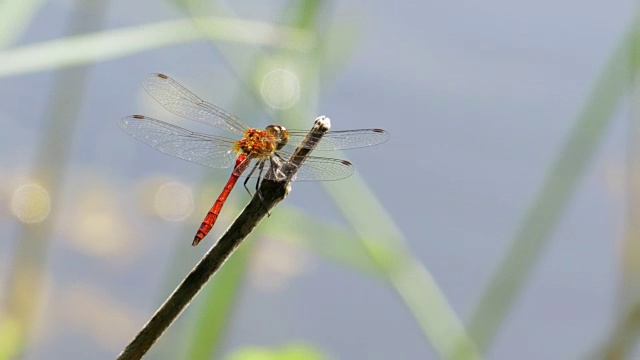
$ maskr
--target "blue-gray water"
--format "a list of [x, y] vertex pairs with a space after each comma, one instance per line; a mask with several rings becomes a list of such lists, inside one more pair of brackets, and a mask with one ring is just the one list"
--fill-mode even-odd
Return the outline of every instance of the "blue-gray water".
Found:
[[[636, 7], [632, 1], [606, 2], [406, 2], [376, 1], [331, 4], [321, 21], [353, 30], [351, 54], [341, 67], [323, 73], [318, 111], [331, 117], [334, 129], [381, 127], [393, 134], [390, 141], [377, 147], [349, 152], [349, 157], [403, 233], [413, 254], [430, 270], [459, 316], [466, 320], [482, 290], [534, 198], [610, 53], [624, 34]], [[108, 318], [82, 322], [72, 305], [88, 293], [105, 295], [108, 305], [129, 310], [134, 331], [143, 324], [165, 295], [164, 277], [184, 224], [161, 221], [144, 213], [137, 198], [143, 179], [160, 175], [197, 187], [204, 168], [155, 152], [122, 133], [114, 123], [123, 116], [138, 113], [171, 118], [140, 91], [139, 79], [148, 72], [163, 72], [175, 77], [200, 95], [240, 115], [259, 113], [259, 103], [255, 109], [231, 109], [238, 79], [209, 44], [198, 41], [92, 65], [84, 99], [82, 111], [65, 180], [65, 205], [70, 209], [94, 186], [119, 196], [113, 201], [130, 229], [126, 254], [92, 255], [68, 240], [71, 213], [59, 218], [47, 266], [47, 291], [39, 331], [28, 351], [28, 359], [113, 358], [127, 341], [99, 342], [101, 328], [113, 333]], [[581, 356], [604, 340], [613, 318], [621, 236], [623, 232], [623, 176], [628, 109], [623, 104], [549, 243], [490, 351], [489, 359], [566, 359]], [[296, 338], [342, 359], [437, 358], [408, 312], [389, 286], [310, 254], [308, 268], [273, 292], [251, 284], [244, 288], [225, 350], [247, 345], [277, 346]], [[47, 114], [53, 72], [43, 72], [0, 79], [0, 120], [2, 124], [0, 161], [1, 213], [0, 272], [6, 279], [17, 227], [7, 207], [16, 178], [29, 174]], [[22, 45], [62, 37], [71, 8], [69, 2], [53, 1], [44, 6], [17, 44]], [[125, 2], [113, 2], [108, 17], [108, 30], [181, 16], [169, 7], [147, 1], [131, 6]], [[297, 184], [287, 202], [318, 216], [341, 221], [320, 185]], [[229, 5], [242, 17], [280, 22], [281, 2], [259, 5], [244, 1]], [[227, 45], [238, 58], [250, 52], [252, 45]], [[204, 251], [204, 247], [183, 261], [187, 270]], [[229, 175], [226, 170], [213, 171], [218, 185]], [[241, 189], [231, 193], [242, 203], [248, 196]], [[255, 125], [265, 125], [266, 118], [244, 120]]]

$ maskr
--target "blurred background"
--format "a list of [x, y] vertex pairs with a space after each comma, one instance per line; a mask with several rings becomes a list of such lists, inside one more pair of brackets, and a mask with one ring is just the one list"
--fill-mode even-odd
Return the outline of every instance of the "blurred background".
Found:
[[640, 355], [636, 345], [640, 329], [640, 89], [635, 77], [640, 63], [640, 31], [635, 2], [514, 2], [499, 0], [485, 2], [291, 1], [144, 1], [2, 0], [0, 10], [0, 359], [114, 359], [249, 201], [249, 195], [240, 187], [233, 192], [211, 234], [196, 248], [190, 246], [193, 235], [230, 174], [164, 155], [127, 136], [117, 126], [118, 120], [133, 113], [151, 116], [197, 131], [230, 136], [217, 129], [178, 118], [156, 104], [138, 83], [146, 73], [163, 72], [204, 98], [259, 128], [275, 122], [290, 128], [308, 129], [317, 115], [330, 116], [333, 130], [382, 127], [391, 133], [389, 142], [375, 147], [315, 155], [350, 159], [357, 172], [346, 180], [324, 183], [294, 183], [292, 192], [253, 233], [146, 356], [150, 359], [630, 359]]

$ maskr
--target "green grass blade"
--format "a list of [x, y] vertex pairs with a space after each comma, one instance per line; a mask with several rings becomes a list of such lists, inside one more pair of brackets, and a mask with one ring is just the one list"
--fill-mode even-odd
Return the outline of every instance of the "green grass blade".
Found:
[[[245, 256], [238, 260], [233, 271], [217, 273], [216, 280], [224, 290], [210, 291], [203, 300], [203, 306], [208, 313], [198, 319], [194, 325], [194, 331], [204, 334], [211, 345], [206, 347], [198, 343], [205, 340], [194, 337], [186, 339], [189, 358], [211, 358], [212, 354], [219, 354], [224, 337], [224, 331], [232, 315], [232, 310], [235, 304], [234, 300], [240, 283], [240, 274], [248, 265], [249, 257]], [[288, 52], [292, 49], [302, 53], [316, 46], [315, 34], [310, 26], [300, 28], [286, 28], [293, 29], [306, 36], [297, 38], [291, 36], [281, 39], [280, 47]], [[291, 13], [291, 20], [286, 23], [307, 25], [311, 23], [307, 18], [311, 15], [306, 11], [300, 11], [300, 9], [308, 10], [307, 0], [296, 4], [300, 7]], [[195, 27], [216, 44], [219, 38], [207, 28], [200, 17], [191, 18]], [[206, 5], [198, 1], [185, 3], [189, 12], [201, 14], [206, 10], [200, 7]], [[260, 64], [259, 56], [248, 69], [254, 73]], [[244, 244], [243, 247], [253, 247], [253, 244]], [[299, 20], [303, 18], [307, 20], [303, 22]], [[247, 241], [253, 242], [251, 238]], [[207, 322], [204, 317], [209, 318]], [[229, 265], [228, 262], [223, 268]], [[215, 317], [215, 321], [211, 321]]]
[[[637, 255], [640, 248], [640, 235], [639, 231], [640, 217], [638, 210], [640, 206], [640, 155], [640, 107], [637, 101], [631, 101], [631, 108], [630, 123], [628, 131], [629, 144], [625, 177], [625, 193], [626, 203], [625, 230], [619, 252], [621, 263], [620, 280], [616, 298], [615, 313], [615, 320], [606, 340], [596, 348], [591, 350], [584, 358], [589, 359], [625, 359], [630, 358], [636, 349], [640, 331], [640, 271], [640, 260]], [[640, 94], [640, 87], [637, 70], [640, 66], [640, 32], [636, 32], [629, 38], [629, 57], [628, 70], [631, 87], [629, 93], [636, 100]]]
[[182, 358], [194, 360], [220, 358], [219, 351], [235, 306], [241, 288], [252, 250], [255, 245], [254, 239], [248, 238], [235, 252], [233, 256], [228, 260], [208, 285], [204, 294], [202, 303], [197, 312], [197, 318], [188, 339], [187, 355]]
[[268, 237], [294, 245], [302, 246], [321, 256], [373, 277], [382, 278], [383, 274], [367, 254], [361, 242], [357, 241], [357, 233], [327, 221], [311, 217], [303, 210], [285, 204], [281, 206], [274, 212], [272, 221], [265, 221], [260, 228]]
[[309, 32], [295, 28], [275, 25], [262, 22], [245, 20], [234, 18], [207, 17], [198, 19], [198, 28], [194, 27], [191, 19], [174, 20], [114, 30], [84, 34], [6, 50], [0, 53], [0, 78], [33, 72], [49, 70], [113, 59], [166, 46], [209, 38], [225, 41], [246, 43], [254, 45], [281, 47], [296, 51], [307, 51], [314, 43], [314, 38]]
[[0, 2], [0, 48], [3, 48], [13, 43], [24, 31], [30, 23], [33, 16], [44, 2], [44, 0], [4, 0]]
[[[413, 315], [426, 336], [443, 358], [453, 359], [456, 354], [462, 354], [455, 359], [476, 359], [480, 358], [469, 336], [465, 335], [463, 326], [426, 269], [414, 259], [402, 241], [402, 235], [397, 232], [390, 218], [385, 213], [383, 216], [370, 218], [358, 227], [376, 229], [370, 233], [364, 234], [360, 231], [355, 238], [365, 239], [359, 245], [351, 248], [352, 252], [342, 252], [349, 255], [339, 256], [340, 245], [336, 244], [336, 248], [315, 246], [314, 249], [322, 251], [338, 260], [374, 275], [390, 281]], [[318, 75], [319, 61], [325, 57], [319, 45], [307, 53], [299, 53], [283, 52], [279, 54], [269, 54], [257, 52], [256, 61], [257, 65], [282, 64], [298, 71], [301, 83], [305, 88], [301, 93], [309, 95], [303, 98], [293, 107], [279, 113], [278, 118], [283, 120], [302, 119], [308, 124], [308, 120], [313, 118], [314, 110], [317, 106], [319, 80]], [[372, 201], [380, 208], [377, 202], [368, 200], [374, 198], [372, 192], [356, 190], [367, 188], [361, 179], [354, 177], [345, 186], [343, 199], [349, 199], [349, 203], [362, 205], [356, 207], [360, 214], [367, 214]], [[316, 8], [317, 2], [312, 0], [310, 4], [302, 4], [301, 8], [312, 9]], [[314, 23], [308, 19], [300, 19], [302, 24]], [[259, 84], [261, 80], [255, 78], [258, 73], [254, 74], [254, 84]], [[375, 231], [385, 228], [385, 223], [387, 228], [395, 231]], [[327, 234], [322, 229], [315, 234]], [[280, 219], [277, 224], [284, 226]], [[320, 228], [328, 226], [321, 223]], [[296, 121], [291, 121], [286, 124], [291, 124]], [[323, 243], [321, 240], [313, 243]], [[309, 236], [309, 230], [305, 235]]]
[[326, 354], [315, 348], [302, 343], [294, 343], [278, 348], [254, 347], [256, 346], [242, 348], [235, 351], [224, 359], [228, 360], [326, 360], [331, 359]]
[[602, 142], [613, 114], [629, 87], [630, 77], [628, 66], [630, 38], [637, 37], [638, 25], [637, 19], [633, 24], [633, 33], [625, 38], [606, 64], [556, 161], [552, 166], [538, 195], [515, 235], [512, 243], [484, 291], [470, 320], [469, 330], [482, 352], [486, 352], [527, 279], [567, 205], [574, 193], [598, 146]]
[[[439, 352], [447, 359], [480, 359], [469, 338], [464, 336], [461, 322], [456, 317], [434, 280], [422, 265], [406, 254], [401, 253], [402, 247], [393, 246], [391, 241], [385, 241], [378, 238], [368, 238], [361, 241], [357, 233], [312, 217], [303, 212], [290, 207], [280, 207], [273, 222], [266, 223], [264, 228], [269, 237], [284, 241], [302, 245], [331, 260], [383, 281], [389, 281], [405, 303], [423, 331], [434, 345], [438, 344]], [[368, 251], [362, 244], [368, 246]]]
[[[68, 69], [56, 72], [49, 107], [44, 113], [48, 115], [44, 124], [43, 137], [37, 146], [32, 174], [35, 181], [49, 192], [51, 208], [49, 216], [40, 223], [20, 223], [15, 249], [11, 258], [13, 262], [8, 273], [7, 289], [2, 311], [9, 321], [17, 323], [12, 328], [19, 332], [11, 337], [17, 338], [19, 347], [12, 350], [18, 351], [9, 358], [23, 358], [37, 327], [38, 311], [43, 297], [47, 266], [47, 257], [51, 244], [51, 235], [54, 231], [64, 184], [65, 173], [69, 160], [76, 126], [79, 119], [78, 115], [82, 107], [82, 100], [85, 93], [85, 80], [90, 69], [85, 66], [74, 69]], [[70, 34], [96, 30], [103, 23], [107, 0], [86, 2], [78, 2], [69, 23]], [[79, 100], [70, 103], [68, 99]]]
[[451, 307], [433, 277], [423, 265], [411, 255], [403, 236], [383, 207], [358, 174], [356, 174], [348, 181], [336, 182], [325, 188], [358, 235], [370, 258], [390, 283], [408, 308], [425, 336], [442, 359], [482, 359], [473, 342], [467, 333], [462, 322]]

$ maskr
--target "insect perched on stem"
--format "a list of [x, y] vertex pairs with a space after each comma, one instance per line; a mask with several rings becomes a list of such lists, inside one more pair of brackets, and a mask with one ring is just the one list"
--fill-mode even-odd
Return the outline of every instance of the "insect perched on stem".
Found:
[[[205, 217], [194, 238], [192, 245], [197, 245], [211, 230], [229, 194], [240, 176], [245, 176], [244, 186], [248, 192], [247, 183], [251, 177], [256, 176], [256, 192], [261, 179], [279, 181], [290, 180], [305, 181], [322, 181], [344, 179], [353, 173], [353, 165], [345, 160], [320, 157], [306, 157], [293, 179], [287, 179], [287, 174], [282, 165], [291, 157], [291, 149], [301, 143], [309, 133], [302, 130], [288, 130], [279, 125], [270, 125], [263, 129], [250, 128], [242, 123], [237, 117], [214, 105], [204, 101], [175, 81], [163, 74], [150, 74], [141, 81], [144, 88], [149, 94], [169, 111], [179, 116], [226, 130], [236, 134], [236, 139], [193, 132], [162, 121], [141, 115], [132, 115], [121, 120], [119, 125], [129, 135], [164, 153], [193, 162], [215, 168], [227, 168], [233, 166], [233, 172], [218, 198]], [[389, 139], [389, 134], [381, 129], [357, 129], [359, 130], [331, 131], [326, 133], [319, 139], [307, 138], [304, 146], [318, 150], [333, 150], [364, 147], [383, 143]]]

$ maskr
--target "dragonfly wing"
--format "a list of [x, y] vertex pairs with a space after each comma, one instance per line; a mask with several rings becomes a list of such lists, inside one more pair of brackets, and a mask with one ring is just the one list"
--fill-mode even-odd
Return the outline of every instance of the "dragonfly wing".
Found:
[[[317, 142], [317, 146], [313, 149], [320, 150], [333, 150], [357, 148], [372, 146], [386, 142], [390, 137], [389, 133], [381, 129], [355, 129], [357, 130], [333, 131], [329, 131], [322, 136], [319, 141], [309, 141], [310, 146]], [[292, 147], [296, 147], [300, 145], [309, 132], [298, 130], [289, 130], [290, 137], [288, 144]]]
[[[293, 181], [330, 181], [343, 179], [352, 175], [354, 171], [353, 165], [346, 160], [320, 157], [308, 156], [295, 174]], [[281, 176], [282, 172], [277, 172], [280, 168], [280, 164], [289, 159], [291, 154], [279, 151], [278, 153], [280, 157], [275, 159], [276, 161], [266, 161], [263, 175], [266, 179], [273, 180], [281, 180]]]
[[159, 120], [139, 115], [133, 115], [120, 120], [119, 126], [124, 132], [157, 150], [170, 155], [186, 160], [214, 168], [227, 168], [232, 166], [235, 160], [235, 154], [233, 150], [234, 141], [230, 139], [193, 132]]
[[165, 75], [161, 74], [148, 74], [142, 81], [142, 85], [147, 92], [166, 109], [175, 114], [182, 117], [237, 133], [243, 134], [247, 127], [243, 125], [239, 118], [220, 108], [201, 99], [179, 83]]

